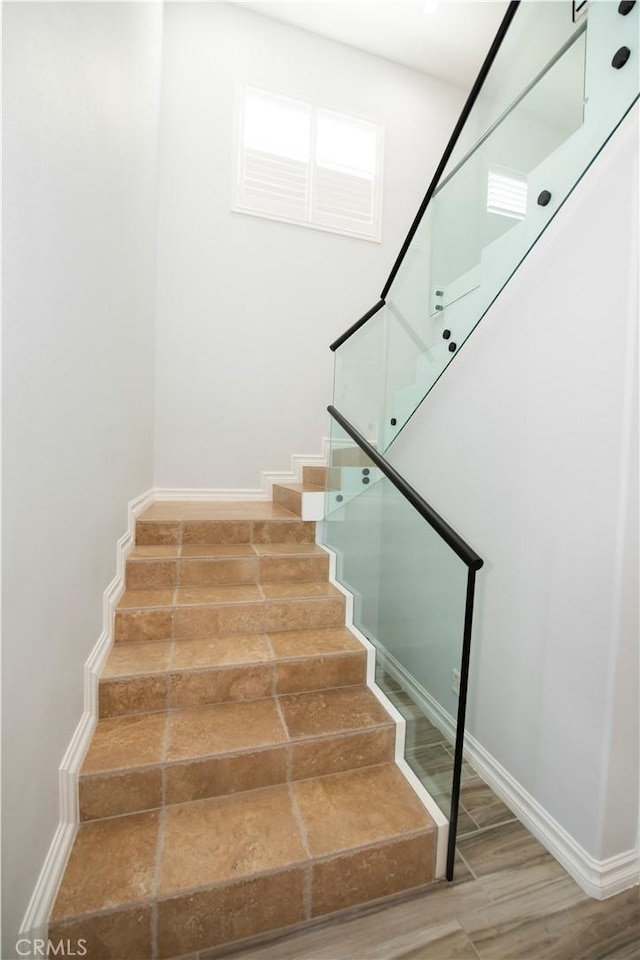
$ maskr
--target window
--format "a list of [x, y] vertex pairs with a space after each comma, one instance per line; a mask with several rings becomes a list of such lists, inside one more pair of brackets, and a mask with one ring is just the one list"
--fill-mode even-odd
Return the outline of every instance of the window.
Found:
[[488, 171], [487, 208], [488, 212], [510, 217], [521, 220], [525, 218], [527, 210], [527, 180], [525, 175], [503, 168], [493, 168]]
[[243, 84], [239, 89], [239, 109], [237, 171], [232, 210], [375, 240], [381, 239], [382, 128], [379, 123], [346, 115], [302, 101], [275, 94]]

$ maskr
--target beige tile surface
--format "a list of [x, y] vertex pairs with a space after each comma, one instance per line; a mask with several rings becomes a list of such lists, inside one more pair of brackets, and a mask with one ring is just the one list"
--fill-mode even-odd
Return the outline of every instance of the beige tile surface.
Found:
[[147, 906], [130, 909], [122, 909], [76, 921], [56, 923], [49, 929], [49, 938], [56, 947], [61, 941], [67, 950], [86, 951], [85, 956], [90, 960], [140, 960], [152, 956], [152, 923], [151, 908]]
[[175, 591], [171, 589], [127, 589], [120, 599], [117, 606], [117, 610], [167, 607], [173, 604]]
[[296, 521], [269, 520], [265, 521], [253, 521], [251, 539], [254, 544], [268, 544], [288, 542], [293, 543], [313, 543], [315, 539], [315, 524], [298, 520]]
[[188, 586], [206, 586], [220, 584], [254, 583], [258, 578], [259, 561], [256, 556], [252, 558], [209, 559], [181, 559], [177, 566], [177, 580], [181, 587]]
[[171, 638], [173, 629], [173, 616], [171, 608], [153, 610], [116, 610], [114, 637], [116, 643], [156, 641]]
[[102, 671], [101, 677], [106, 679], [110, 678], [162, 672], [168, 669], [171, 656], [171, 641], [160, 641], [156, 642], [125, 644], [115, 644]]
[[256, 874], [304, 862], [307, 858], [287, 789], [285, 785], [166, 808], [164, 844], [160, 866], [159, 894], [163, 895], [207, 884], [248, 878]]
[[291, 777], [299, 780], [341, 772], [367, 766], [393, 762], [395, 735], [393, 727], [384, 727], [361, 732], [295, 743], [291, 748]]
[[286, 630], [296, 630], [315, 629], [329, 627], [338, 627], [344, 625], [345, 611], [344, 597], [335, 598], [329, 597], [306, 600], [286, 600], [280, 601], [272, 600], [266, 601], [265, 618], [265, 630], [270, 633]]
[[168, 759], [173, 760], [224, 753], [229, 753], [283, 742], [287, 739], [273, 698], [241, 703], [217, 704], [210, 706], [184, 709], [170, 715]]
[[151, 518], [145, 521], [138, 520], [136, 524], [136, 544], [139, 546], [157, 546], [176, 545], [180, 544], [182, 535], [182, 527], [180, 523], [176, 522], [165, 521], [161, 519], [155, 520]]
[[174, 644], [172, 667], [177, 670], [194, 669], [231, 664], [268, 662], [274, 658], [266, 635], [256, 634], [239, 634], [235, 635], [179, 641]]
[[394, 838], [405, 832], [434, 830], [433, 822], [395, 765], [386, 765], [294, 783], [291, 787], [306, 830], [309, 849], [313, 856], [324, 856]]
[[337, 588], [328, 582], [302, 582], [298, 583], [286, 582], [262, 583], [261, 588], [266, 600], [286, 600], [337, 597], [343, 596]]
[[177, 568], [176, 561], [172, 559], [164, 560], [133, 560], [129, 557], [126, 567], [126, 581], [127, 589], [168, 588], [174, 587], [177, 581]]
[[236, 793], [283, 783], [287, 780], [287, 747], [278, 746], [244, 752], [230, 756], [222, 756], [167, 765], [165, 772], [165, 803], [173, 804]]
[[284, 720], [290, 735], [294, 739], [321, 736], [383, 724], [391, 725], [391, 719], [379, 702], [367, 688], [337, 689], [283, 696], [279, 698]]
[[176, 640], [217, 637], [222, 635], [243, 634], [251, 632], [263, 634], [265, 630], [265, 611], [263, 602], [240, 603], [236, 602], [229, 604], [220, 604], [209, 606], [188, 606], [176, 608], [173, 621], [174, 636]]
[[284, 557], [297, 558], [301, 558], [313, 556], [321, 556], [328, 557], [328, 554], [320, 547], [314, 543], [285, 542], [279, 543], [255, 543], [252, 545], [255, 552], [259, 557], [280, 558]]
[[146, 546], [137, 544], [130, 552], [127, 558], [128, 560], [149, 559], [154, 559], [158, 560], [163, 559], [178, 558], [180, 554], [180, 546], [176, 544], [170, 545], [150, 545]]
[[253, 700], [271, 696], [273, 692], [274, 678], [273, 667], [269, 664], [233, 666], [188, 673], [174, 673], [169, 676], [170, 686], [168, 692], [168, 707], [173, 709], [210, 703]]
[[149, 676], [145, 676], [122, 679], [101, 680], [99, 687], [99, 717], [110, 717], [128, 714], [162, 710], [166, 707], [169, 688], [169, 676], [164, 674]]
[[52, 920], [71, 918], [100, 909], [108, 909], [148, 900], [151, 895], [155, 866], [159, 821], [158, 813], [143, 813], [85, 824], [81, 825], [52, 912]]
[[81, 776], [79, 780], [79, 801], [81, 822], [159, 808], [163, 801], [163, 780], [161, 767], [157, 766], [144, 770], [137, 770], [133, 772], [102, 775]]
[[312, 916], [318, 916], [336, 911], [348, 906], [374, 900], [431, 883], [433, 879], [435, 864], [435, 834], [420, 836], [349, 854], [314, 865], [312, 885]]
[[204, 559], [255, 559], [256, 553], [253, 547], [250, 543], [233, 543], [229, 544], [203, 544], [199, 545], [185, 544], [182, 546], [180, 555], [182, 560], [191, 559], [206, 560]]
[[182, 528], [182, 545], [227, 544], [236, 544], [249, 543], [251, 539], [251, 521], [230, 518], [226, 520], [193, 520], [185, 521]]
[[277, 691], [280, 695], [301, 691], [364, 684], [366, 672], [366, 661], [364, 651], [356, 653], [335, 655], [304, 660], [290, 661], [276, 665], [277, 681]]
[[164, 745], [167, 722], [167, 715], [163, 713], [153, 713], [136, 716], [127, 716], [101, 720], [97, 726], [82, 767], [82, 773], [88, 774], [160, 763], [164, 757]]
[[260, 562], [260, 579], [261, 583], [284, 581], [318, 581], [328, 576], [329, 562], [328, 554], [321, 556], [314, 555], [306, 557], [261, 557]]
[[176, 593], [176, 602], [178, 606], [196, 605], [262, 602], [263, 598], [259, 587], [254, 584], [233, 584], [231, 585], [187, 586], [179, 587]]
[[344, 626], [326, 629], [294, 630], [279, 632], [269, 632], [269, 638], [276, 656], [280, 658], [296, 658], [351, 651], [364, 651], [364, 647], [352, 633]]
[[197, 950], [214, 945], [218, 947], [230, 941], [249, 938], [276, 927], [288, 926], [302, 922], [306, 918], [305, 903], [306, 870], [294, 868], [278, 874], [240, 882], [233, 885], [159, 901], [158, 910], [158, 939], [160, 960], [182, 954], [187, 950]]

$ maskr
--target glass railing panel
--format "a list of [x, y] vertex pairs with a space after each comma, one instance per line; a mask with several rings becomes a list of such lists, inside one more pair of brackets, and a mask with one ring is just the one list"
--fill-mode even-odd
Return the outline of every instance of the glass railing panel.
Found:
[[393, 414], [389, 405], [400, 387], [415, 380], [416, 358], [430, 349], [429, 339], [417, 332], [414, 324], [409, 323], [393, 303], [383, 307], [359, 330], [336, 351], [334, 379], [334, 404], [375, 448], [384, 448], [396, 434], [390, 424]]
[[326, 517], [323, 527], [323, 542], [336, 553], [336, 576], [354, 596], [353, 624], [376, 646], [377, 680], [406, 719], [405, 759], [449, 819], [451, 812], [454, 765], [453, 753], [457, 726], [458, 697], [452, 688], [460, 674], [464, 630], [468, 567], [367, 456], [355, 447], [349, 435], [333, 420], [329, 459], [332, 490], [327, 492]]
[[515, 231], [527, 215], [532, 216], [536, 197], [531, 196], [529, 184], [532, 173], [555, 153], [583, 124], [585, 95], [584, 90], [586, 34], [582, 29], [563, 53], [540, 77], [535, 84], [454, 172], [440, 186], [432, 198], [431, 215], [430, 312], [442, 311], [482, 284], [482, 259], [491, 256], [492, 246], [509, 232]]
[[522, 2], [500, 47], [499, 53], [482, 87], [471, 115], [462, 132], [444, 173], [445, 178], [471, 150], [478, 141], [546, 68], [558, 52], [584, 23], [584, 16], [580, 16], [577, 24], [573, 19], [571, 2]]
[[[384, 308], [337, 351], [335, 404], [382, 453], [387, 449], [453, 358], [638, 97], [640, 85], [640, 4], [622, 17], [615, 2], [592, 0], [587, 17], [576, 25], [555, 20], [546, 3], [521, 4], [510, 30], [529, 24], [529, 34], [541, 37], [535, 57], [526, 55], [517, 94], [457, 165], [452, 165], [435, 192], [388, 291]], [[493, 86], [469, 117], [478, 128], [503, 105]], [[493, 69], [500, 73], [517, 50], [509, 46], [509, 33]], [[531, 81], [526, 79], [540, 64], [540, 48], [549, 53], [550, 38], [559, 45]], [[626, 47], [631, 54], [619, 69], [611, 64], [615, 54]], [[557, 23], [547, 38], [543, 27]]]

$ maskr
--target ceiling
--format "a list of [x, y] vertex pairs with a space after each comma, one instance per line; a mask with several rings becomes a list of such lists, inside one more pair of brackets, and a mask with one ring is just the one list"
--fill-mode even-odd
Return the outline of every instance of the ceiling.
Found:
[[257, 0], [231, 0], [241, 7], [391, 60], [443, 79], [469, 87], [474, 80], [508, 5], [506, 0], [389, 0], [321, 0], [286, 0], [282, 3]]

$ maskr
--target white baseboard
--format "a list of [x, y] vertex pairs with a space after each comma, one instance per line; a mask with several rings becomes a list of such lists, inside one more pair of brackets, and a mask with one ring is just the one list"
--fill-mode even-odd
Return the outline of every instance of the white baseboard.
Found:
[[291, 469], [288, 473], [273, 471], [263, 471], [261, 475], [262, 480], [260, 488], [154, 488], [153, 493], [155, 501], [189, 501], [193, 502], [208, 501], [270, 501], [272, 497], [272, 488], [274, 484], [300, 483], [304, 466], [317, 466], [322, 467], [326, 465], [330, 438], [325, 437], [322, 441], [322, 453], [315, 455], [310, 454], [304, 455], [294, 454], [291, 459]]
[[473, 736], [466, 734], [465, 758], [517, 817], [563, 867], [587, 895], [599, 900], [604, 900], [640, 883], [640, 852], [637, 848], [604, 860], [597, 860], [588, 853], [487, 750]]
[[[598, 900], [606, 899], [640, 883], [640, 851], [635, 849], [601, 861], [594, 859], [468, 731], [465, 735], [464, 758], [545, 848], [564, 868], [586, 894]], [[428, 692], [424, 690], [392, 655], [384, 655], [385, 668], [403, 686], [429, 719], [452, 744], [455, 739], [455, 721]]]
[[103, 629], [84, 666], [84, 711], [59, 767], [59, 790], [60, 820], [20, 927], [19, 936], [31, 939], [46, 936], [47, 921], [75, 838], [79, 820], [78, 781], [79, 772], [98, 719], [98, 687], [100, 673], [109, 653], [113, 640], [113, 627], [115, 607], [123, 591], [126, 557], [135, 542], [135, 519], [153, 500], [153, 492], [149, 491], [128, 504], [128, 532], [118, 541], [116, 575], [103, 594]]

